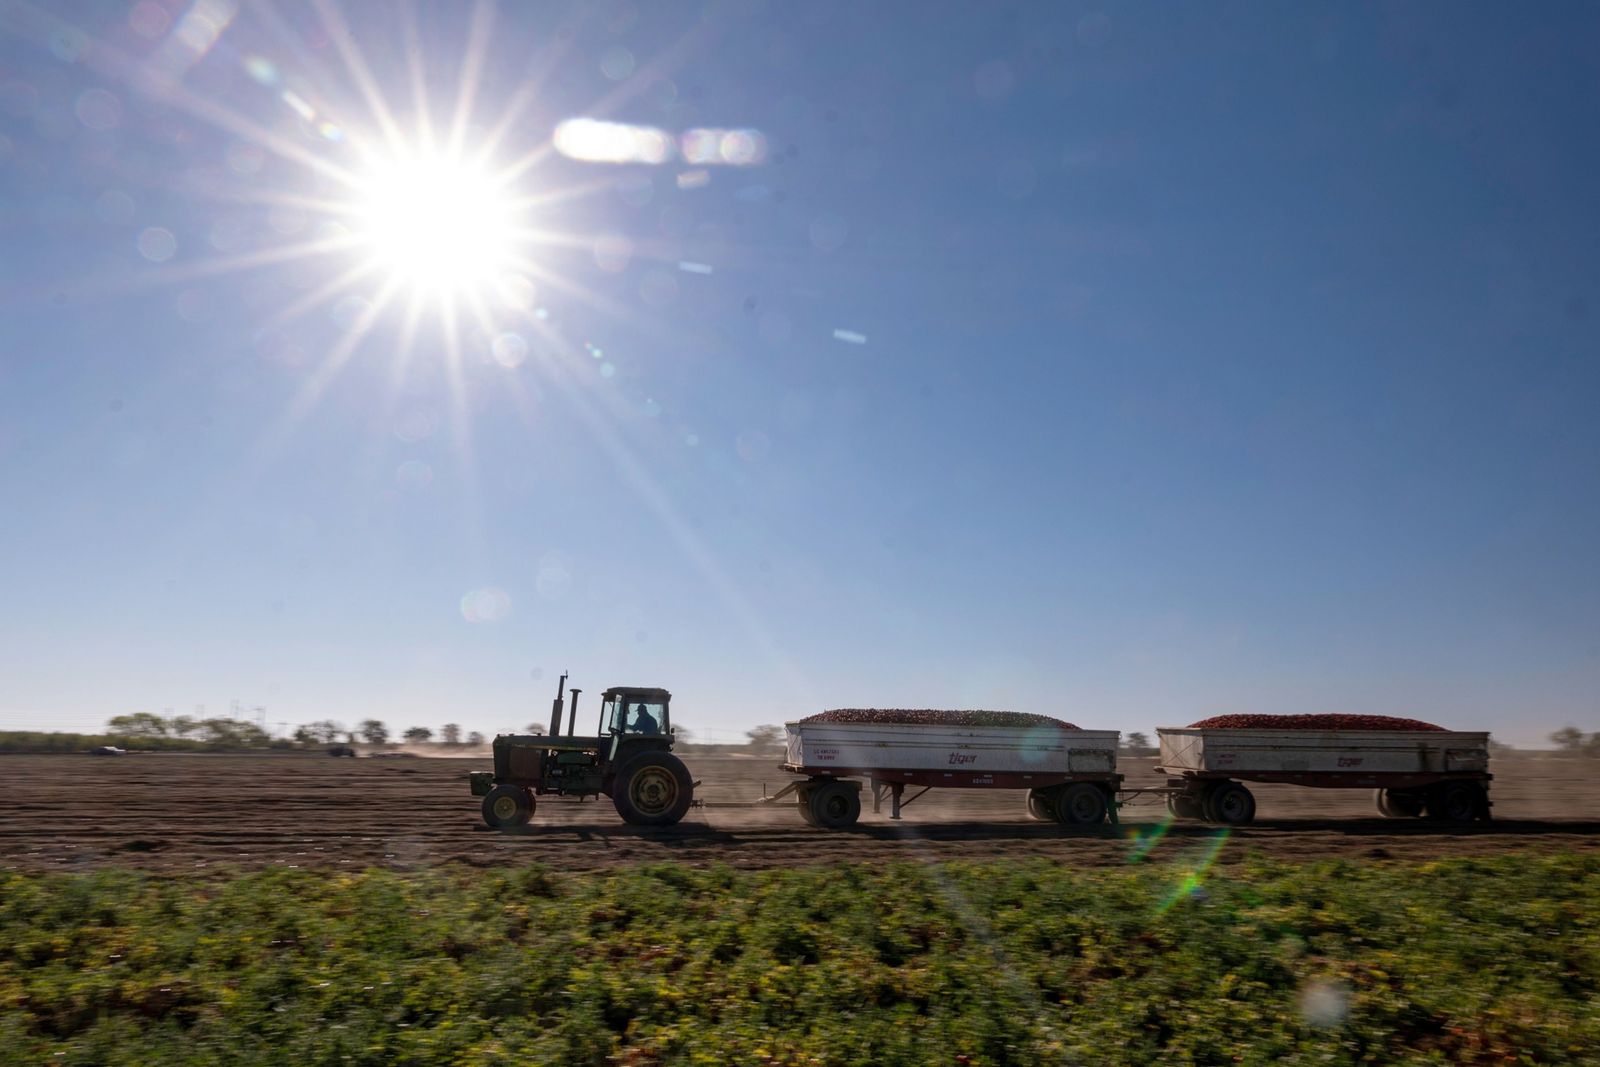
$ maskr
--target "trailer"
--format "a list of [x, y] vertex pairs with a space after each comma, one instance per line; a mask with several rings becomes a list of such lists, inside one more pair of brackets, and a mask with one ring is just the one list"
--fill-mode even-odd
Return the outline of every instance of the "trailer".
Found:
[[[801, 818], [819, 828], [842, 829], [853, 825], [860, 816], [863, 781], [870, 786], [874, 813], [888, 800], [891, 820], [899, 820], [903, 809], [933, 788], [1026, 789], [1028, 813], [1035, 819], [1082, 826], [1116, 821], [1116, 797], [1123, 781], [1115, 766], [1119, 732], [1068, 729], [1056, 724], [1021, 726], [912, 725], [883, 722], [799, 722], [786, 723], [786, 754], [781, 769], [800, 778], [760, 803], [773, 804], [793, 796]], [[907, 798], [907, 787], [918, 790]]]
[[1256, 801], [1243, 782], [1282, 783], [1318, 788], [1360, 788], [1373, 790], [1379, 813], [1390, 818], [1426, 817], [1456, 823], [1490, 819], [1489, 733], [1434, 730], [1271, 729], [1159, 727], [1160, 764], [1155, 771], [1168, 775], [1166, 788], [1146, 791], [1165, 794], [1169, 811], [1175, 818], [1204, 820], [1230, 825], [1244, 825], [1255, 819]]

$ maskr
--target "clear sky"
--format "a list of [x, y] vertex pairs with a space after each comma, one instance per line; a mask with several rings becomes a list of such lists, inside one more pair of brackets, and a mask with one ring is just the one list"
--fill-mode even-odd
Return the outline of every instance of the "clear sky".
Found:
[[1591, 5], [616, 3], [466, 5], [221, 0], [4, 4], [0, 20], [0, 727], [94, 728], [121, 711], [265, 706], [270, 723], [377, 717], [396, 727], [454, 721], [491, 733], [545, 717], [559, 671], [592, 694], [617, 683], [671, 688], [678, 722], [719, 737], [833, 706], [991, 707], [1059, 714], [1084, 726], [1144, 730], [1227, 711], [1404, 713], [1531, 743], [1565, 722], [1600, 730], [1600, 139], [1600, 10]]

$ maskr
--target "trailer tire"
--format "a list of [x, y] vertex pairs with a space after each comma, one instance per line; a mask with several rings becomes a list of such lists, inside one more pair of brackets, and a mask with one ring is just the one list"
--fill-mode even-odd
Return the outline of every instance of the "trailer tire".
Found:
[[1028, 791], [1026, 802], [1028, 815], [1034, 820], [1044, 822], [1055, 821], [1055, 817], [1050, 790], [1034, 788]]
[[1201, 821], [1207, 817], [1200, 797], [1192, 794], [1170, 794], [1167, 800], [1168, 811], [1176, 819]]
[[635, 756], [618, 772], [612, 792], [614, 806], [623, 820], [633, 825], [648, 826], [669, 826], [680, 822], [692, 804], [693, 780], [683, 762], [670, 752], [650, 751]]
[[801, 818], [809, 825], [816, 826], [811, 810], [810, 803], [811, 787], [807, 785], [799, 785], [796, 790], [796, 806]]
[[1098, 786], [1084, 782], [1079, 782], [1060, 789], [1055, 798], [1055, 809], [1057, 821], [1067, 825], [1093, 825], [1105, 822], [1108, 808], [1106, 795]]
[[1385, 818], [1415, 818], [1423, 815], [1425, 808], [1425, 797], [1413, 792], [1384, 789], [1375, 790], [1375, 799], [1378, 810]]
[[482, 804], [482, 813], [485, 823], [493, 829], [508, 830], [525, 825], [531, 820], [534, 809], [534, 798], [526, 788], [505, 784], [495, 785], [484, 798]]
[[825, 829], [844, 829], [854, 825], [859, 818], [861, 809], [859, 788], [851, 783], [835, 780], [816, 786], [810, 791], [808, 808], [812, 825]]
[[1486, 795], [1481, 785], [1470, 781], [1448, 781], [1437, 784], [1429, 789], [1426, 798], [1426, 810], [1429, 818], [1439, 821], [1458, 823], [1471, 822], [1481, 814], [1485, 807]]
[[1254, 820], [1256, 804], [1252, 794], [1243, 784], [1227, 780], [1209, 790], [1206, 806], [1212, 821], [1231, 826], [1247, 825]]

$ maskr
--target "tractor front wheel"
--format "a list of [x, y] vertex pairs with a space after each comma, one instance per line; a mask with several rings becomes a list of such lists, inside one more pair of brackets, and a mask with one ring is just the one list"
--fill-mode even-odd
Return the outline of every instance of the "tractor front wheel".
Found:
[[484, 798], [482, 805], [483, 818], [487, 825], [498, 830], [508, 830], [527, 824], [531, 819], [534, 808], [534, 799], [526, 788], [502, 784], [494, 787]]
[[644, 826], [666, 826], [678, 823], [690, 809], [694, 782], [683, 762], [670, 752], [651, 751], [641, 754], [627, 763], [618, 773], [612, 795], [617, 812], [627, 823]]

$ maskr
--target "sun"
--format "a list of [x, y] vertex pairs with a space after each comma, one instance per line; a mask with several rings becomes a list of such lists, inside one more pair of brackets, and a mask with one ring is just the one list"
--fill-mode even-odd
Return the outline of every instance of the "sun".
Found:
[[480, 298], [515, 268], [523, 222], [517, 199], [507, 190], [505, 179], [490, 168], [449, 154], [406, 151], [371, 161], [353, 192], [351, 216], [356, 243], [376, 270], [420, 298], [447, 301]]

